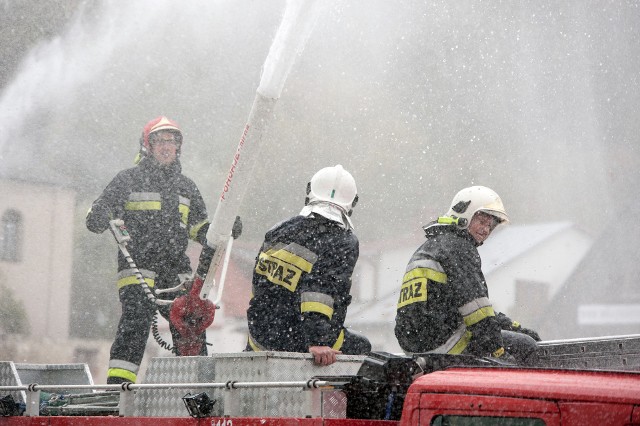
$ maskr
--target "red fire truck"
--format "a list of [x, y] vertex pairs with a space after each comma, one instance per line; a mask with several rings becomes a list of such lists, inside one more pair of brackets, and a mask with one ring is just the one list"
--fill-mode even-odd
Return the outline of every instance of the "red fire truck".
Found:
[[[332, 369], [313, 366], [308, 354], [268, 353], [230, 354], [207, 357], [178, 357], [153, 359], [147, 374], [148, 383], [117, 385], [75, 384], [71, 366], [40, 366], [0, 363], [0, 426], [142, 425], [285, 426], [369, 426], [473, 425], [640, 425], [640, 335], [568, 341], [544, 342], [540, 344], [540, 365], [530, 368], [501, 364], [494, 360], [455, 355], [417, 354], [410, 356], [375, 352], [366, 357], [343, 356]], [[41, 382], [7, 384], [7, 367], [27, 379]], [[277, 377], [292, 377], [314, 373], [305, 380], [278, 380]]]

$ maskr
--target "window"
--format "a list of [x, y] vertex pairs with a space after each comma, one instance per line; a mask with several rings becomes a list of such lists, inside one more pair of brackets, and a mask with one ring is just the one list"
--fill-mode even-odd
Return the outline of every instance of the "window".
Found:
[[543, 420], [534, 418], [510, 417], [469, 416], [449, 415], [442, 415], [434, 418], [431, 425], [436, 426], [475, 426], [480, 425], [495, 426], [542, 426], [546, 424]]
[[7, 210], [2, 217], [2, 227], [0, 235], [0, 260], [11, 261], [16, 262], [21, 260], [22, 238], [22, 214], [15, 210]]

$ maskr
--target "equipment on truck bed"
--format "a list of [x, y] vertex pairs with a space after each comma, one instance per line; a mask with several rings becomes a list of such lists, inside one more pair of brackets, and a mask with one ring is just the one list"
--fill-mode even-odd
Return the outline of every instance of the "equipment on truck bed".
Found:
[[396, 355], [385, 352], [372, 352], [363, 362], [358, 372], [344, 387], [347, 398], [347, 418], [398, 420], [401, 412], [405, 394], [415, 377], [422, 374], [422, 370], [418, 363], [411, 357]]
[[[347, 418], [360, 419], [399, 420], [401, 415], [405, 396], [408, 389], [417, 377], [454, 366], [473, 366], [482, 367], [511, 365], [497, 359], [479, 358], [469, 355], [432, 354], [396, 355], [385, 352], [372, 352], [364, 360], [357, 374], [351, 377], [349, 381], [343, 388], [347, 396]], [[331, 380], [331, 377], [321, 377], [326, 380]]]
[[[200, 417], [208, 417], [207, 424], [242, 426], [250, 424], [275, 425], [291, 420], [302, 426], [307, 420], [320, 419], [325, 426], [336, 425], [331, 419], [342, 419], [339, 426], [376, 426], [380, 420], [400, 422], [401, 426], [418, 426], [418, 418], [428, 424], [444, 424], [448, 421], [475, 421], [485, 416], [497, 421], [504, 418], [529, 419], [536, 424], [601, 424], [640, 424], [640, 335], [539, 343], [545, 366], [527, 368], [501, 363], [497, 360], [460, 355], [436, 354], [417, 354], [409, 355], [375, 352], [366, 357], [340, 355], [336, 363], [327, 367], [314, 366], [310, 354], [274, 352], [222, 354], [210, 356], [153, 358], [147, 369], [145, 383], [116, 385], [74, 384], [78, 381], [58, 379], [57, 385], [28, 383], [17, 377], [7, 377], [7, 371], [19, 376], [23, 370], [27, 380], [45, 380], [47, 369], [56, 372], [69, 370], [55, 365], [47, 365], [38, 376], [11, 362], [0, 363], [0, 398], [9, 396], [3, 406], [1, 425], [17, 426], [36, 423], [10, 420], [28, 417], [49, 416], [48, 424], [62, 426], [78, 424], [77, 416], [84, 416], [81, 424], [104, 425], [136, 424], [154, 426], [165, 424], [198, 425]], [[566, 357], [577, 363], [597, 359], [599, 368], [567, 367]], [[602, 418], [602, 412], [612, 412], [610, 420]], [[604, 364], [606, 358], [611, 358], [611, 365]]]

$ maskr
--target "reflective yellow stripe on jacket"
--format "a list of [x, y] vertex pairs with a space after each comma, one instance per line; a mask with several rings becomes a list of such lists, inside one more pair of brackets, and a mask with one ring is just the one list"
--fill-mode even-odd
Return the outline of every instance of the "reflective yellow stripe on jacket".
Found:
[[438, 353], [457, 354], [461, 354], [465, 349], [468, 345], [471, 340], [472, 336], [471, 332], [467, 330], [464, 324], [460, 324], [460, 325], [456, 330], [447, 340], [444, 344], [433, 350], [427, 353]]
[[331, 320], [334, 310], [334, 299], [330, 296], [326, 294], [317, 292], [305, 292], [301, 294], [301, 313], [310, 312], [317, 312], [327, 316]]
[[125, 204], [125, 210], [134, 210], [138, 211], [149, 210], [161, 210], [161, 193], [145, 192], [132, 192], [129, 196], [128, 200]]
[[181, 219], [182, 223], [186, 226], [188, 224], [188, 220], [190, 209], [190, 199], [187, 198], [182, 196], [179, 196], [179, 211], [181, 215]]
[[340, 350], [344, 342], [344, 329], [342, 329], [336, 341], [332, 347], [335, 350]]
[[208, 220], [204, 220], [199, 223], [192, 226], [189, 231], [189, 238], [192, 240], [196, 241], [197, 236], [201, 228], [205, 225], [209, 223], [209, 221]]
[[248, 343], [251, 348], [254, 352], [260, 352], [268, 350], [266, 349], [261, 345], [254, 340], [250, 334], [248, 334]]
[[285, 246], [281, 244], [260, 253], [255, 269], [256, 273], [266, 277], [268, 281], [281, 286], [292, 292], [295, 291], [301, 278], [303, 272], [310, 272], [318, 256], [296, 243], [292, 243]]
[[408, 271], [404, 276], [397, 305], [397, 309], [399, 309], [410, 304], [418, 302], [427, 302], [428, 280], [444, 284], [447, 282], [447, 275], [443, 272], [427, 267], [417, 267]]
[[457, 309], [462, 316], [466, 327], [469, 327], [485, 319], [486, 318], [495, 316], [494, 310], [490, 301], [487, 297], [481, 297], [470, 302]]

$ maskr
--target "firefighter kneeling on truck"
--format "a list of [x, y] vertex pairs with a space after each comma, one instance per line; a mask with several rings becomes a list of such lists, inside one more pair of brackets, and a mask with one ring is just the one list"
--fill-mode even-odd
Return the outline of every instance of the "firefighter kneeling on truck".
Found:
[[307, 195], [304, 206], [299, 215], [277, 224], [266, 233], [264, 242], [257, 257], [253, 275], [253, 293], [247, 313], [249, 334], [245, 351], [279, 351], [311, 353], [316, 364], [327, 366], [337, 361], [336, 354], [355, 355], [367, 354], [372, 349], [368, 339], [345, 328], [344, 323], [350, 301], [351, 278], [359, 253], [359, 245], [350, 217], [357, 200], [356, 184], [353, 176], [340, 165], [319, 170], [307, 185]]
[[536, 332], [523, 327], [503, 314], [495, 312], [489, 299], [487, 285], [481, 269], [481, 260], [477, 249], [498, 225], [509, 220], [502, 202], [494, 190], [481, 186], [473, 186], [462, 190], [456, 194], [446, 215], [425, 226], [426, 240], [411, 257], [404, 276], [398, 300], [395, 333], [401, 348], [408, 353], [428, 353], [469, 354], [483, 357], [488, 356], [525, 365], [535, 365], [537, 361], [537, 343], [541, 339]]

